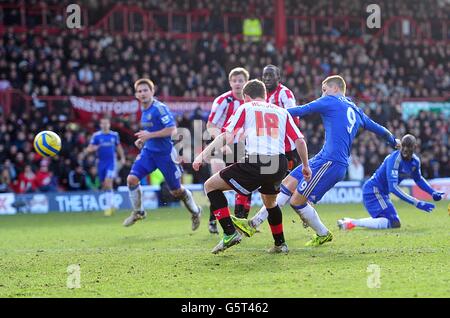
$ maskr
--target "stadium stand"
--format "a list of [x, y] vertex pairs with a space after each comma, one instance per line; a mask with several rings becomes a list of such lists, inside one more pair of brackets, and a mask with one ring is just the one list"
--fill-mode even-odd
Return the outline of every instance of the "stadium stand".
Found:
[[[369, 116], [400, 136], [409, 131], [418, 137], [423, 173], [426, 178], [450, 176], [449, 123], [445, 115], [426, 111], [405, 119], [401, 112], [401, 103], [406, 100], [443, 101], [449, 98], [450, 84], [450, 30], [448, 26], [449, 6], [430, 6], [436, 9], [431, 11], [424, 0], [410, 4], [403, 1], [378, 1], [384, 17], [392, 23], [387, 37], [361, 26], [360, 17], [366, 15], [365, 8], [370, 1], [302, 1], [286, 0], [288, 46], [279, 49], [275, 45], [272, 0], [248, 1], [227, 0], [223, 1], [121, 1], [121, 8], [152, 14], [155, 32], [131, 32], [131, 27], [119, 24], [118, 31], [106, 28], [105, 19], [114, 16], [114, 0], [80, 1], [90, 26], [89, 33], [64, 30], [62, 8], [73, 1], [2, 1], [0, 9], [0, 92], [10, 91], [17, 95], [29, 96], [32, 103], [26, 106], [22, 103], [11, 105], [15, 111], [10, 112], [0, 99], [0, 192], [25, 192], [51, 189], [56, 183], [59, 189], [70, 189], [69, 175], [79, 174], [86, 175], [94, 163], [94, 156], [83, 157], [81, 151], [86, 145], [95, 125], [86, 126], [74, 121], [66, 96], [107, 96], [111, 98], [133, 95], [132, 83], [140, 77], [150, 77], [157, 83], [157, 96], [165, 101], [175, 97], [193, 101], [199, 98], [211, 98], [228, 90], [227, 72], [235, 66], [244, 66], [250, 71], [251, 77], [260, 77], [265, 64], [275, 64], [281, 66], [283, 82], [292, 89], [298, 101], [304, 103], [320, 96], [320, 82], [330, 74], [342, 74], [347, 81], [348, 92]], [[365, 177], [370, 176], [389, 149], [367, 132], [357, 138], [353, 153], [362, 161]], [[45, 129], [58, 131], [65, 146], [59, 156], [44, 162], [32, 149], [33, 132]], [[241, 42], [243, 12], [255, 12], [264, 22], [264, 39], [259, 43]], [[323, 128], [318, 117], [301, 120], [301, 129], [307, 137], [311, 155], [318, 151], [323, 141]], [[185, 116], [177, 117], [178, 125], [192, 129], [191, 118], [204, 119], [197, 108]], [[404, 35], [397, 17], [411, 18], [411, 33]], [[126, 133], [138, 129], [135, 124], [126, 122], [127, 128], [121, 131], [122, 143], [131, 144]], [[117, 185], [123, 185], [130, 161], [119, 172]], [[203, 181], [209, 172], [203, 171], [193, 179]], [[55, 113], [46, 115], [50, 103]], [[23, 15], [25, 4], [28, 11]], [[141, 27], [151, 24], [142, 22]]]

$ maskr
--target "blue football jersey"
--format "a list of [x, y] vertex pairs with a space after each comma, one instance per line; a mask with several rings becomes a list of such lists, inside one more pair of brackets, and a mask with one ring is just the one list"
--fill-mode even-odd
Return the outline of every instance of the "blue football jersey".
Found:
[[352, 143], [360, 127], [369, 130], [386, 139], [386, 141], [394, 147], [395, 145], [395, 138], [387, 129], [372, 120], [348, 98], [342, 95], [336, 96], [323, 96], [310, 103], [300, 106], [289, 108], [288, 111], [292, 116], [297, 116], [302, 117], [312, 113], [319, 113], [322, 119], [325, 131], [325, 141], [322, 150], [315, 156], [324, 160], [337, 162], [348, 165], [350, 156]]
[[420, 170], [420, 162], [419, 158], [414, 154], [411, 161], [403, 160], [400, 151], [397, 150], [392, 153], [386, 157], [381, 165], [375, 172], [371, 177], [372, 181], [376, 183], [379, 187], [380, 192], [386, 194], [390, 194], [392, 187], [400, 183], [405, 179], [412, 179], [416, 180], [421, 177]]
[[[158, 131], [168, 127], [175, 127], [175, 122], [174, 118], [169, 109], [166, 105], [159, 101], [154, 99], [150, 107], [146, 109], [142, 109], [141, 123], [142, 129], [147, 131], [152, 132]], [[144, 148], [152, 152], [163, 153], [171, 153], [173, 145], [170, 135], [169, 137], [155, 138], [151, 138], [145, 142]]]
[[97, 131], [99, 132], [94, 133], [91, 139], [90, 144], [99, 146], [97, 153], [98, 158], [100, 163], [114, 162], [116, 155], [116, 149], [120, 142], [119, 134], [115, 131], [111, 131], [108, 133], [104, 133], [101, 131]]
[[413, 179], [419, 187], [431, 195], [434, 191], [427, 181], [421, 176], [420, 159], [415, 155], [413, 155], [411, 160], [409, 161], [403, 159], [399, 150], [397, 150], [387, 156], [379, 168], [377, 169], [368, 182], [369, 182], [378, 188], [380, 192], [387, 195], [392, 192], [403, 200], [412, 204], [416, 204], [418, 200], [406, 194], [399, 188], [399, 184], [405, 179]]

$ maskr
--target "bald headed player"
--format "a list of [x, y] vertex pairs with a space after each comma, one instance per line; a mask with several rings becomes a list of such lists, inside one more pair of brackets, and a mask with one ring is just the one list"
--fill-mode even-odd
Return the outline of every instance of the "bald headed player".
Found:
[[402, 138], [401, 145], [401, 150], [395, 151], [386, 157], [382, 164], [376, 171], [372, 177], [363, 185], [363, 202], [366, 209], [371, 217], [360, 219], [345, 218], [338, 220], [338, 227], [343, 230], [350, 230], [356, 227], [363, 227], [373, 229], [400, 228], [400, 220], [396, 210], [388, 195], [392, 193], [404, 201], [426, 212], [431, 212], [435, 208], [434, 204], [419, 200], [405, 193], [400, 189], [399, 185], [405, 178], [412, 178], [420, 188], [432, 196], [434, 201], [440, 201], [444, 196], [444, 192], [435, 191], [421, 174], [420, 165], [420, 159], [414, 153], [416, 146], [416, 139], [413, 135], [407, 134]]
[[[266, 101], [269, 103], [274, 104], [280, 107], [287, 109], [291, 108], [296, 106], [296, 101], [293, 92], [288, 88], [281, 83], [281, 71], [277, 66], [273, 65], [268, 65], [264, 67], [262, 77], [264, 83], [267, 91], [268, 92]], [[286, 145], [286, 156], [288, 160], [288, 172], [292, 171], [300, 162], [297, 151], [295, 151], [295, 147], [293, 142], [289, 141]], [[296, 116], [294, 119], [295, 124], [299, 127], [299, 120]]]

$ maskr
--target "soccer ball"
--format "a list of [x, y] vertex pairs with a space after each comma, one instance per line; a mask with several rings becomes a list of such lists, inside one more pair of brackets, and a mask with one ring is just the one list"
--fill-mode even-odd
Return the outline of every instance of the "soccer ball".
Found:
[[59, 136], [55, 133], [51, 131], [42, 131], [35, 136], [33, 144], [36, 152], [44, 157], [51, 157], [57, 155], [61, 149], [61, 140]]

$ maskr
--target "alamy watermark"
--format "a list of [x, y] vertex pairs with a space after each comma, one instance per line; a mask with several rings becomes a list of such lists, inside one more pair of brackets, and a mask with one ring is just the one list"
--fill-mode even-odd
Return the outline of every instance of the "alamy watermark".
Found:
[[377, 28], [377, 29], [381, 28], [381, 9], [379, 5], [377, 4], [369, 4], [366, 8], [366, 12], [371, 14], [367, 17], [366, 22], [366, 24], [369, 29], [372, 29]]
[[[253, 153], [248, 154], [243, 143], [248, 143], [251, 136], [246, 135], [244, 131], [237, 132], [233, 143], [226, 145], [225, 142], [218, 144], [208, 153], [203, 154], [208, 158], [205, 163], [209, 163], [213, 160], [221, 160], [228, 164], [232, 164], [238, 162], [257, 163], [261, 163], [261, 174], [271, 174], [275, 173], [279, 170], [280, 164], [278, 156], [258, 155], [267, 153], [267, 150], [279, 147], [281, 133], [279, 127], [273, 127], [268, 133], [267, 129], [263, 128], [257, 131], [257, 136], [267, 137], [264, 142], [252, 142], [252, 149], [249, 150]], [[205, 147], [222, 133], [220, 129], [211, 127], [203, 131], [203, 124], [202, 120], [194, 120], [192, 123], [192, 130], [178, 126], [176, 133], [172, 137], [177, 153], [183, 163], [192, 163]], [[273, 137], [269, 139], [268, 135]]]
[[[66, 8], [67, 17], [66, 18], [66, 24], [67, 28], [72, 29], [81, 29], [81, 7], [77, 4], [69, 4]], [[370, 14], [366, 20], [366, 24], [369, 29], [377, 28], [377, 29], [381, 28], [381, 7], [377, 4], [369, 4], [366, 8], [366, 12]]]
[[381, 287], [381, 269], [379, 265], [375, 264], [369, 264], [366, 271], [367, 272], [371, 274], [367, 277], [367, 287], [372, 289]]
[[66, 18], [66, 24], [67, 28], [72, 29], [80, 29], [81, 27], [81, 9], [79, 5], [77, 4], [69, 4], [66, 8], [67, 17]]
[[67, 275], [68, 273], [66, 285], [68, 289], [72, 289], [81, 288], [81, 269], [80, 265], [76, 264], [72, 264], [67, 267]]

